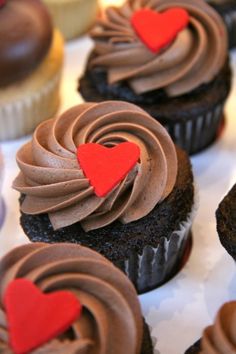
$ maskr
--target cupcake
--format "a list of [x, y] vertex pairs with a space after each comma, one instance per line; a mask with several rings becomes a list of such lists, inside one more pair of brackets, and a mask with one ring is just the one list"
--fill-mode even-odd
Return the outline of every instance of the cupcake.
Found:
[[213, 325], [206, 328], [203, 333], [202, 339], [195, 344], [186, 351], [185, 354], [199, 354], [197, 353], [206, 354], [230, 354], [236, 353], [236, 339], [235, 335], [236, 321], [236, 301], [232, 301], [227, 303], [222, 306], [217, 315], [215, 321]]
[[140, 293], [152, 289], [166, 281], [178, 271], [189, 244], [194, 194], [193, 179], [190, 162], [185, 152], [175, 147], [167, 132], [159, 123], [138, 107], [129, 103], [118, 101], [109, 101], [101, 103], [86, 103], [72, 108], [57, 118], [42, 123], [35, 131], [32, 141], [22, 147], [17, 154], [17, 163], [21, 171], [12, 186], [21, 193], [21, 225], [30, 240], [36, 242], [71, 242], [90, 247], [102, 254], [123, 270], [133, 282]]
[[0, 342], [0, 353], [29, 353], [36, 354], [47, 353], [120, 354], [153, 354], [153, 350], [148, 327], [143, 321], [139, 301], [134, 288], [125, 275], [99, 254], [87, 248], [70, 244], [60, 244], [48, 245], [40, 243], [35, 243], [22, 246], [14, 249], [0, 261], [0, 314], [1, 321]]
[[43, 0], [47, 6], [56, 26], [60, 29], [66, 40], [69, 40], [75, 38], [89, 30], [94, 23], [95, 19], [98, 14], [99, 7], [98, 0]]
[[63, 58], [63, 41], [59, 32], [53, 29], [50, 17], [44, 5], [38, 0], [1, 0], [0, 5], [0, 116], [0, 141], [17, 138], [30, 133], [42, 120], [47, 119], [54, 115], [58, 108], [59, 102], [59, 87]]
[[120, 8], [111, 7], [107, 9], [104, 18], [98, 21], [91, 35], [95, 42], [95, 46], [88, 60], [87, 66], [79, 85], [80, 92], [86, 101], [100, 101], [107, 99], [125, 100], [137, 104], [160, 122], [168, 131], [175, 143], [191, 154], [198, 152], [205, 148], [215, 140], [221, 130], [224, 120], [223, 112], [225, 101], [229, 93], [231, 84], [231, 73], [227, 56], [227, 33], [223, 21], [216, 11], [203, 0], [182, 0], [178, 1], [170, 0], [155, 0], [151, 1], [129, 0]]
[[2, 190], [3, 174], [3, 158], [1, 153], [1, 149], [0, 152], [0, 229], [3, 223], [5, 211], [4, 209], [4, 205], [2, 197]]
[[217, 229], [220, 240], [223, 246], [232, 257], [236, 260], [236, 183], [228, 194], [223, 200], [220, 204], [216, 212], [217, 225]]
[[236, 1], [234, 0], [211, 0], [209, 2], [221, 16], [222, 16], [224, 21], [227, 28], [229, 40], [229, 48], [231, 49], [235, 47], [236, 45]]

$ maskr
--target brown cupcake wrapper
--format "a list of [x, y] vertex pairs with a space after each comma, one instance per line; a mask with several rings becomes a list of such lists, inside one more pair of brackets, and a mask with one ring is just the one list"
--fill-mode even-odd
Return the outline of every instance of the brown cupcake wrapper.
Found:
[[176, 122], [172, 125], [165, 125], [165, 127], [171, 136], [174, 142], [190, 154], [193, 154], [199, 152], [203, 149], [210, 145], [217, 137], [220, 129], [223, 124], [224, 120], [223, 109], [224, 111], [224, 102], [213, 107], [212, 110], [209, 110], [196, 118], [187, 120], [186, 121]]
[[57, 73], [51, 80], [40, 89], [30, 95], [26, 96], [19, 100], [1, 105], [0, 108], [0, 141], [15, 139], [31, 133], [36, 127], [40, 123], [44, 120], [52, 117], [56, 112], [59, 106], [59, 94], [61, 73]]
[[135, 252], [131, 253], [128, 259], [123, 262], [119, 262], [115, 263], [129, 278], [135, 286], [139, 294], [146, 292], [158, 287], [167, 281], [179, 271], [181, 267], [182, 260], [191, 239], [191, 228], [193, 219], [197, 208], [194, 206], [192, 211], [188, 216], [186, 221], [181, 222], [178, 229], [172, 232], [168, 241], [166, 237], [161, 238], [157, 247], [152, 247], [148, 245], [144, 248], [141, 255]]

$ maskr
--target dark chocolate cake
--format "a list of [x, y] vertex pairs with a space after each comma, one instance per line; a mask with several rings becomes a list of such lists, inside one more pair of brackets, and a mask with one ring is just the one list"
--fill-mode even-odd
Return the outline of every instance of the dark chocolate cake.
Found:
[[236, 183], [229, 193], [228, 193], [220, 204], [216, 212], [217, 224], [217, 229], [220, 240], [222, 244], [230, 255], [236, 260]]

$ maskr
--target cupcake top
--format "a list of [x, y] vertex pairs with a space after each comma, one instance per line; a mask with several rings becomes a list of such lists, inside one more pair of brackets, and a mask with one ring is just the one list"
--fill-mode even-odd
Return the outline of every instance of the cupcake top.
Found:
[[203, 336], [201, 342], [201, 354], [221, 353], [222, 354], [232, 353], [236, 353], [236, 301], [232, 301], [223, 305], [219, 311], [216, 317], [215, 321], [213, 325], [208, 327], [204, 331]]
[[44, 5], [38, 0], [0, 0], [0, 79], [0, 88], [11, 84], [26, 77], [42, 62], [48, 51], [51, 43], [53, 30], [50, 17]]
[[175, 184], [177, 173], [177, 158], [174, 144], [165, 129], [155, 120], [135, 105], [123, 102], [108, 101], [101, 103], [87, 103], [74, 107], [57, 118], [44, 122], [36, 129], [31, 142], [23, 146], [17, 154], [17, 162], [21, 171], [12, 186], [25, 196], [21, 209], [23, 213], [34, 215], [48, 213], [53, 228], [57, 229], [80, 222], [85, 231], [101, 228], [117, 220], [123, 223], [128, 223], [140, 219], [150, 213], [154, 207], [171, 193]]
[[[60, 291], [71, 293], [82, 308], [75, 319], [63, 332], [29, 351], [35, 354], [50, 353], [91, 354], [122, 354], [126, 353], [133, 354], [140, 354], [143, 331], [143, 324], [140, 307], [134, 287], [125, 275], [102, 256], [91, 250], [77, 245], [65, 244], [58, 244], [50, 245], [35, 243], [18, 247], [5, 256], [0, 263], [0, 352], [12, 353], [13, 338], [18, 335], [16, 328], [10, 325], [13, 323], [12, 316], [14, 316], [14, 324], [18, 323], [16, 318], [22, 316], [25, 320], [25, 329], [37, 325], [37, 332], [47, 332], [49, 325], [45, 324], [41, 329], [38, 319], [41, 315], [37, 312], [36, 307], [41, 307], [46, 298], [45, 294], [52, 295], [57, 297]], [[37, 302], [34, 312], [27, 315], [28, 307], [32, 296], [36, 291], [37, 297]], [[21, 347], [30, 348], [29, 335], [24, 336], [24, 328], [21, 335], [25, 338], [21, 343]], [[52, 321], [47, 311], [43, 307], [48, 323]], [[18, 298], [13, 292], [13, 287], [18, 289]], [[19, 343], [14, 343], [14, 348], [19, 348]], [[20, 294], [24, 292], [24, 297], [20, 298]], [[14, 306], [14, 314], [10, 313]], [[18, 311], [23, 307], [24, 311]]]
[[227, 58], [227, 34], [225, 26], [221, 18], [212, 7], [202, 0], [129, 0], [120, 8], [111, 7], [107, 9], [103, 18], [96, 21], [97, 25], [91, 34], [95, 42], [95, 47], [90, 62], [91, 67], [99, 68], [107, 72], [107, 79], [109, 84], [115, 84], [123, 81], [127, 82], [136, 94], [140, 94], [163, 88], [168, 96], [176, 96], [185, 94], [214, 79], [222, 68]]

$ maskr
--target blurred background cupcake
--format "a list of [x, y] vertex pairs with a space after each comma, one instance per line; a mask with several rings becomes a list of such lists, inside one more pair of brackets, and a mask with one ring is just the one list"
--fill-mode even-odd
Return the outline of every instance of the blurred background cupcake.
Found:
[[222, 17], [224, 21], [227, 28], [229, 39], [229, 48], [231, 49], [235, 47], [236, 45], [236, 0], [210, 0], [209, 2]]
[[[189, 249], [194, 198], [193, 176], [189, 159], [185, 152], [175, 147], [167, 132], [159, 123], [138, 107], [129, 103], [118, 101], [109, 101], [98, 104], [86, 103], [72, 108], [57, 118], [43, 123], [36, 129], [32, 141], [21, 148], [17, 155], [17, 162], [21, 171], [12, 186], [21, 193], [21, 224], [26, 234], [31, 241], [78, 243], [92, 248], [105, 256], [126, 273], [133, 282], [139, 292], [145, 292], [162, 284], [179, 271], [186, 253]], [[127, 161], [131, 161], [131, 165], [127, 166]], [[110, 153], [110, 160], [105, 156]]]
[[43, 0], [45, 4], [46, 4], [53, 19], [55, 26], [59, 28], [66, 40], [69, 40], [75, 38], [89, 30], [94, 23], [95, 19], [99, 12], [99, 0]]
[[[107, 8], [103, 18], [97, 20], [97, 24], [91, 33], [95, 46], [88, 60], [87, 67], [79, 85], [79, 89], [83, 98], [88, 101], [101, 101], [105, 99], [113, 99], [124, 100], [137, 104], [160, 122], [168, 131], [176, 144], [191, 154], [204, 149], [216, 139], [224, 121], [223, 111], [225, 102], [231, 88], [231, 72], [228, 60], [228, 42], [226, 28], [220, 15], [203, 0], [182, 0], [177, 2], [170, 0], [160, 0], [148, 1], [130, 0], [118, 8], [113, 7]], [[161, 33], [164, 35], [159, 36], [159, 26], [163, 27]]]
[[[51, 245], [38, 243], [24, 245], [14, 249], [5, 256], [0, 262], [0, 312], [1, 318], [0, 353], [61, 353], [65, 354], [74, 353], [94, 354], [98, 353], [115, 354], [154, 354], [148, 326], [144, 323], [138, 298], [135, 290], [132, 284], [125, 275], [99, 254], [87, 248], [69, 244], [59, 244]], [[59, 320], [62, 327], [56, 333], [48, 331], [58, 325]], [[69, 322], [66, 316], [68, 312], [77, 314]], [[17, 326], [20, 317], [25, 326]], [[58, 307], [52, 302], [55, 297]], [[51, 306], [47, 306], [51, 295]], [[12, 301], [15, 309], [12, 315]], [[14, 316], [14, 326], [10, 325]], [[22, 331], [27, 331], [26, 335], [21, 335]], [[32, 336], [28, 336], [28, 328]], [[33, 305], [31, 299], [36, 299]], [[62, 322], [65, 318], [67, 322]], [[29, 328], [33, 325], [33, 330]], [[79, 311], [75, 311], [78, 307]]]
[[215, 320], [213, 325], [206, 328], [203, 333], [202, 339], [196, 343], [185, 352], [185, 354], [228, 354], [232, 354], [236, 353], [236, 339], [235, 335], [236, 321], [236, 301], [230, 301], [232, 302], [225, 303], [218, 312]]
[[217, 229], [220, 241], [227, 251], [234, 259], [236, 262], [236, 183], [229, 192], [224, 198], [221, 202], [216, 212], [217, 225]]
[[47, 119], [55, 114], [59, 105], [59, 92], [60, 82], [63, 60], [63, 41], [59, 32], [53, 29], [50, 16], [47, 11], [46, 7], [38, 0], [2, 0], [0, 8], [0, 122], [0, 141], [17, 138], [30, 133], [42, 120]]

